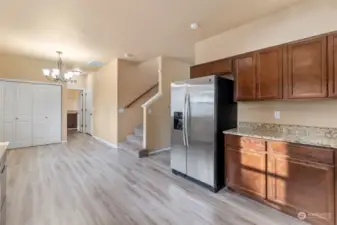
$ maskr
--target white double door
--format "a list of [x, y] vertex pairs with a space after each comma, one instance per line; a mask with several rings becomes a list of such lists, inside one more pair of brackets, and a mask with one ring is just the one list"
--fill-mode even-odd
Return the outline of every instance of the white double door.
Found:
[[6, 82], [2, 82], [3, 94], [2, 109], [3, 107], [3, 141], [10, 141], [10, 148], [16, 148], [30, 146], [32, 145], [32, 129], [33, 99], [33, 88], [31, 84], [18, 83]]
[[1, 81], [0, 84], [0, 90], [2, 89], [0, 96], [0, 100], [2, 111], [1, 125], [2, 141], [10, 141], [10, 148], [17, 148], [61, 142], [61, 87], [54, 85], [45, 85], [25, 83]]

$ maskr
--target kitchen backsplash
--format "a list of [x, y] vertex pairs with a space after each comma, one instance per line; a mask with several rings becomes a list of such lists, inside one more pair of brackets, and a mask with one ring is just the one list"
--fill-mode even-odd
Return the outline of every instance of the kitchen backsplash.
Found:
[[[238, 102], [238, 121], [244, 122], [267, 123], [276, 124], [295, 125], [319, 127], [333, 128], [337, 128], [337, 99], [330, 99], [328, 100], [302, 100], [280, 101], [271, 101], [249, 102]], [[280, 111], [280, 119], [277, 121], [274, 117], [274, 111]]]

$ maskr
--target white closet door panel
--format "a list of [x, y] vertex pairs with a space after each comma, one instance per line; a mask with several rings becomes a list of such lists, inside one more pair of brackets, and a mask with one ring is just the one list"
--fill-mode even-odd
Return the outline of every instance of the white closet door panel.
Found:
[[3, 133], [3, 137], [4, 141], [6, 141], [10, 142], [9, 148], [14, 148], [16, 147], [15, 142], [15, 132], [16, 110], [16, 103], [17, 97], [16, 99], [17, 91], [17, 85], [16, 83], [8, 82], [3, 82]]
[[25, 147], [32, 146], [33, 142], [32, 141], [32, 123], [33, 117], [32, 119], [33, 105], [33, 85], [28, 83], [21, 83], [17, 84], [17, 92], [16, 113], [16, 117], [15, 138], [15, 142], [17, 147]]
[[16, 103], [16, 91], [17, 85], [14, 83], [8, 82], [4, 82], [3, 85], [3, 102], [4, 106], [3, 111], [4, 121], [7, 122], [14, 122], [14, 121], [16, 117], [16, 111], [15, 107]]
[[61, 87], [59, 86], [51, 86], [48, 90], [49, 101], [48, 102], [48, 115], [47, 113], [49, 127], [48, 125], [48, 135], [49, 143], [57, 143], [61, 142], [61, 134], [62, 114], [62, 110], [61, 103], [62, 105], [61, 98]]
[[48, 143], [47, 139], [48, 139], [47, 129], [48, 127], [47, 112], [48, 100], [48, 96], [46, 96], [48, 93], [48, 86], [46, 85], [34, 85], [34, 114], [33, 118], [34, 122], [33, 128], [34, 127], [33, 137], [34, 135], [33, 141], [34, 145], [41, 145], [46, 144]]
[[[4, 142], [3, 135], [3, 110], [0, 110], [0, 142]], [[0, 81], [0, 109], [3, 109], [4, 108], [3, 99], [3, 82]]]
[[35, 85], [34, 90], [34, 145], [39, 145], [55, 143], [61, 143], [61, 114], [62, 116], [61, 107], [61, 86], [45, 85]]
[[13, 145], [15, 142], [15, 128], [14, 123], [3, 123], [3, 141], [6, 142], [10, 142], [9, 148], [16, 147]]

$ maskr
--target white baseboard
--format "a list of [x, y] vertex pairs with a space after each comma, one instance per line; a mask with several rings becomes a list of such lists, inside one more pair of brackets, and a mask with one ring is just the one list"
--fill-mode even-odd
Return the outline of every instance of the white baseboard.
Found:
[[64, 140], [60, 143], [67, 143], [69, 141], [66, 140]]
[[118, 146], [107, 141], [96, 136], [91, 136], [100, 142], [105, 144], [109, 146], [114, 148], [118, 148]]
[[158, 149], [150, 151], [149, 150], [149, 155], [152, 155], [167, 151], [170, 151], [172, 149], [170, 148], [165, 148], [161, 149]]

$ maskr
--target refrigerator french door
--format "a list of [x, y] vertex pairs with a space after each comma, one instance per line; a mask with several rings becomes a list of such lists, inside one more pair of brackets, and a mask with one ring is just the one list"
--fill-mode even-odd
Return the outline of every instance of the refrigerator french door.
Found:
[[194, 179], [213, 187], [215, 182], [214, 171], [214, 154], [215, 144], [214, 140], [215, 122], [214, 114], [215, 110], [215, 77], [207, 77], [205, 78], [194, 79], [178, 83], [173, 83], [171, 91], [171, 113], [173, 118], [171, 162], [171, 168]]
[[187, 86], [184, 81], [177, 83], [171, 83], [171, 119], [172, 123], [171, 128], [172, 126], [171, 139], [171, 168], [174, 170], [183, 174], [186, 174], [187, 170], [186, 165], [187, 153], [186, 133], [186, 129], [185, 125], [186, 123], [185, 119], [186, 115], [186, 106], [187, 90]]

